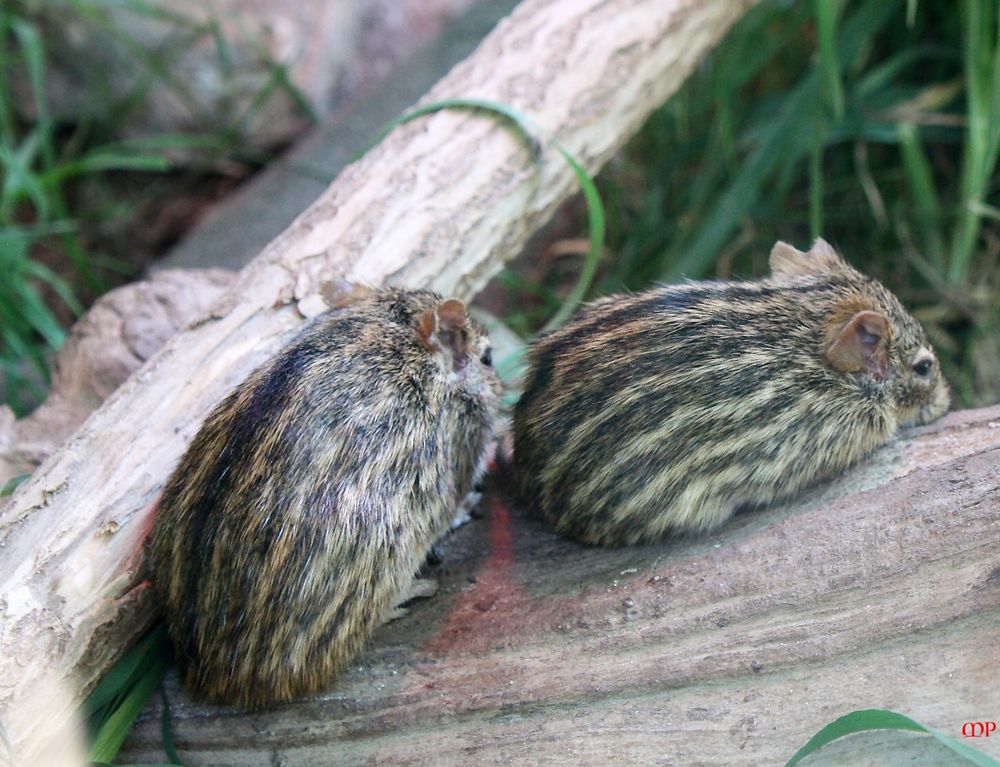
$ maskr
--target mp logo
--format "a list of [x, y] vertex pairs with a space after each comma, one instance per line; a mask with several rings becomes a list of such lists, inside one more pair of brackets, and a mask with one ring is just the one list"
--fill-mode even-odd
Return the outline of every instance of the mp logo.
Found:
[[965, 722], [962, 726], [961, 731], [963, 736], [972, 738], [983, 737], [989, 737], [992, 733], [996, 732], [997, 724], [995, 721], [979, 721], [975, 722]]

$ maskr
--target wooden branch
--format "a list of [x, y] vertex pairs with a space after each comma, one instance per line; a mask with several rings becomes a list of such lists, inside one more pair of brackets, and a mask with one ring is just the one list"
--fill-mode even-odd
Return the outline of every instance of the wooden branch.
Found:
[[182, 328], [209, 311], [236, 273], [220, 269], [171, 269], [158, 272], [148, 279], [122, 286], [100, 297], [75, 325], [54, 359], [51, 388], [46, 401], [26, 417], [16, 421], [9, 408], [0, 405], [0, 485], [16, 477], [31, 473], [62, 444], [111, 393]]
[[[323, 285], [344, 277], [359, 282], [425, 286], [466, 297], [482, 286], [575, 187], [570, 171], [553, 151], [534, 165], [519, 143], [498, 121], [470, 114], [441, 113], [394, 131], [382, 144], [344, 172], [321, 198], [247, 268], [212, 314], [180, 334], [114, 394], [18, 491], [0, 518], [0, 717], [21, 764], [41, 762], [42, 742], [69, 721], [82, 696], [154, 614], [147, 584], [140, 580], [143, 543], [159, 489], [211, 405], [277, 348], [302, 320], [298, 307], [314, 310]], [[506, 102], [533, 118], [595, 171], [681, 83], [695, 63], [756, 0], [527, 0], [426, 97], [480, 97]]]
[[[854, 709], [873, 707], [896, 709], [960, 740], [962, 723], [996, 718], [997, 623], [1000, 618], [1000, 419], [999, 407], [951, 414], [939, 423], [892, 444], [849, 473], [784, 507], [742, 514], [716, 534], [652, 546], [617, 549], [587, 548], [564, 540], [495, 499], [488, 500], [489, 517], [471, 523], [446, 539], [437, 596], [412, 605], [409, 616], [381, 628], [355, 667], [325, 697], [250, 716], [190, 703], [173, 680], [169, 688], [176, 746], [187, 765], [435, 765], [781, 765], [823, 725]], [[883, 734], [838, 746], [823, 764], [952, 764], [933, 744]], [[158, 701], [142, 720], [121, 758], [151, 763], [162, 758]], [[971, 744], [1000, 757], [996, 738]]]

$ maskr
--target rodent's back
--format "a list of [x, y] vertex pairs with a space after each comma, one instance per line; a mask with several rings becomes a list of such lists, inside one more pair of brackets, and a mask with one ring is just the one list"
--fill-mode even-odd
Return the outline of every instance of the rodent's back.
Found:
[[[587, 307], [565, 327], [539, 340], [531, 350], [525, 391], [515, 410], [514, 468], [520, 500], [546, 517], [560, 533], [591, 543], [618, 544], [660, 539], [668, 533], [711, 528], [728, 518], [737, 506], [768, 503], [838, 471], [892, 437], [900, 422], [917, 416], [900, 403], [902, 381], [879, 380], [864, 372], [839, 370], [825, 353], [832, 332], [871, 305], [900, 325], [886, 350], [900, 365], [926, 343], [921, 330], [883, 287], [839, 262], [844, 268], [810, 270], [754, 282], [699, 282], [661, 287], [641, 294], [604, 299]], [[943, 410], [939, 401], [929, 408], [938, 416]]]
[[153, 538], [154, 579], [164, 599], [168, 622], [187, 685], [199, 696], [254, 708], [313, 693], [328, 685], [392, 607], [435, 540], [446, 531], [459, 500], [471, 489], [493, 430], [498, 385], [492, 372], [474, 358], [455, 379], [446, 354], [426, 348], [415, 328], [422, 314], [442, 304], [439, 296], [424, 292], [383, 291], [351, 308], [323, 316], [270, 363], [254, 373], [210, 415], [177, 468], [162, 497]]

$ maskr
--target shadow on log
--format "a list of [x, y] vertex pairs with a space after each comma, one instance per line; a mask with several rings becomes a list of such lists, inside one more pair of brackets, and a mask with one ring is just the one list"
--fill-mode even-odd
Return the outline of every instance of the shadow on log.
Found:
[[[740, 515], [716, 534], [637, 548], [594, 549], [562, 540], [491, 492], [483, 503], [487, 514], [446, 539], [437, 596], [413, 604], [409, 615], [381, 629], [358, 663], [325, 697], [253, 715], [189, 702], [172, 677], [168, 686], [176, 744], [187, 765], [523, 765], [781, 765], [821, 726], [854, 709], [873, 707], [893, 708], [956, 738], [964, 721], [996, 718], [1000, 590], [1000, 406], [951, 414], [931, 427], [911, 432], [842, 477], [784, 506]], [[932, 743], [876, 733], [817, 756], [809, 764], [950, 764], [949, 756]], [[158, 701], [146, 713], [121, 758], [151, 763], [161, 758]], [[975, 746], [1000, 756], [1000, 744], [981, 740]]]

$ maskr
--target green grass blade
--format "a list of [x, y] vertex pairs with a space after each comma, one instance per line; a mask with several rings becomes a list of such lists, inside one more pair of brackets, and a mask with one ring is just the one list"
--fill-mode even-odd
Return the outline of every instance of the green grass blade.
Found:
[[[93, 762], [107, 763], [112, 760], [127, 736], [136, 718], [162, 681], [169, 655], [168, 642], [165, 625], [160, 623], [129, 649], [104, 677], [83, 704], [82, 710], [92, 734], [90, 757]], [[168, 759], [180, 764], [171, 741], [165, 741], [165, 747]]]
[[925, 155], [915, 125], [902, 123], [897, 126], [897, 132], [904, 168], [908, 181], [908, 188], [917, 209], [917, 223], [921, 230], [925, 252], [931, 261], [939, 270], [943, 271], [944, 261], [944, 245], [942, 229], [942, 210], [933, 178], [931, 166]]
[[683, 276], [694, 277], [702, 275], [714, 258], [718, 250], [737, 225], [740, 219], [757, 199], [764, 185], [780, 164], [797, 161], [804, 154], [803, 136], [798, 123], [789, 116], [802, 114], [812, 94], [804, 88], [799, 88], [788, 96], [782, 114], [762, 138], [760, 145], [741, 167], [708, 214], [704, 216], [704, 222], [689, 245], [677, 246], [665, 260], [667, 265], [659, 278], [669, 283]]
[[190, 17], [172, 10], [161, 3], [137, 0], [68, 0], [69, 5], [75, 8], [78, 12], [91, 14], [108, 10], [126, 10], [137, 15], [145, 16], [151, 19], [167, 23], [178, 28], [189, 28], [196, 25], [196, 21]]
[[51, 141], [51, 123], [46, 95], [45, 80], [45, 49], [41, 38], [35, 25], [21, 16], [12, 20], [11, 26], [20, 46], [27, 69], [36, 113], [35, 123], [42, 138], [42, 155], [48, 168], [55, 162], [55, 153]]
[[224, 35], [218, 19], [213, 17], [207, 20], [209, 33], [214, 44], [220, 69], [226, 76], [230, 76], [234, 70], [234, 58], [233, 53]]
[[45, 56], [42, 41], [34, 24], [29, 21], [23, 16], [11, 18], [10, 27], [18, 41], [26, 66], [36, 113], [40, 119], [46, 119], [48, 115], [47, 102], [45, 98]]
[[980, 203], [973, 206], [974, 212], [981, 217], [991, 219], [989, 220], [1000, 222], [1000, 209], [983, 203]]
[[246, 117], [257, 111], [270, 95], [273, 90], [284, 91], [296, 106], [305, 116], [309, 122], [314, 124], [320, 122], [320, 117], [314, 106], [307, 95], [296, 85], [291, 75], [287, 64], [274, 59], [266, 45], [261, 40], [254, 38], [253, 43], [260, 61], [268, 68], [270, 75], [269, 83], [257, 93], [249, 111]]
[[837, 38], [838, 12], [842, 3], [832, 0], [813, 0], [816, 20], [819, 51], [819, 64], [825, 88], [826, 99], [836, 120], [841, 120], [844, 115], [844, 92], [840, 74], [841, 66], [838, 59]]
[[36, 332], [42, 336], [52, 349], [58, 349], [61, 345], [65, 335], [63, 328], [44, 302], [30, 285], [24, 284], [20, 295], [21, 309], [24, 318]]
[[24, 272], [28, 275], [44, 281], [54, 290], [75, 315], [83, 314], [83, 307], [74, 294], [71, 285], [43, 264], [33, 261], [26, 261], [23, 265]]
[[[5, 362], [10, 361], [8, 355], [15, 361], [19, 360], [30, 365], [47, 380], [48, 373], [40, 348], [29, 346], [24, 339], [25, 334], [23, 328], [17, 328], [16, 332], [8, 323], [0, 327], [0, 339], [7, 348], [4, 352]], [[20, 384], [25, 383], [23, 375], [16, 364], [11, 364], [5, 367], [5, 375], [9, 380], [4, 382], [9, 386], [13, 382]]]
[[89, 758], [94, 761], [111, 761], [119, 750], [134, 722], [163, 678], [167, 664], [166, 658], [162, 656], [153, 660], [136, 683], [99, 729], [91, 744]]
[[[570, 294], [544, 328], [543, 332], [557, 327], [569, 317], [588, 293], [599, 265], [606, 229], [606, 217], [600, 195], [592, 179], [578, 159], [560, 144], [553, 141], [552, 145], [570, 167], [582, 189], [588, 213], [589, 250], [577, 282]], [[454, 98], [435, 102], [418, 107], [404, 114], [387, 124], [379, 133], [368, 149], [382, 140], [391, 130], [416, 118], [447, 109], [478, 111], [504, 118], [516, 131], [518, 136], [527, 142], [534, 158], [540, 154], [542, 130], [537, 124], [521, 112], [506, 104], [489, 100], [468, 98]]]
[[959, 217], [951, 249], [948, 275], [950, 282], [959, 283], [966, 281], [981, 226], [980, 218], [976, 212], [976, 204], [983, 202], [996, 166], [1000, 143], [1000, 19], [995, 0], [965, 0], [961, 4], [965, 34], [963, 47], [968, 116], [968, 125], [962, 166]]
[[124, 654], [120, 660], [108, 671], [83, 703], [83, 715], [89, 719], [104, 707], [123, 697], [128, 688], [144, 674], [146, 669], [157, 656], [164, 656], [167, 651], [166, 627], [161, 623], [155, 627]]
[[516, 129], [518, 136], [529, 143], [533, 157], [537, 157], [541, 150], [540, 136], [542, 132], [539, 126], [528, 117], [509, 105], [491, 100], [471, 98], [453, 98], [437, 101], [417, 107], [403, 114], [386, 124], [376, 135], [369, 145], [359, 153], [358, 157], [362, 156], [379, 143], [394, 129], [415, 119], [444, 110], [451, 109], [486, 113], [505, 118]]
[[135, 155], [119, 154], [102, 151], [93, 151], [74, 160], [62, 163], [42, 177], [46, 184], [57, 185], [72, 177], [110, 171], [164, 172], [170, 169], [170, 165], [166, 158], [156, 155]]
[[9, 40], [13, 35], [11, 27], [12, 15], [0, 8], [0, 142], [15, 134], [15, 117], [13, 113], [10, 78], [7, 73], [12, 69], [12, 53], [9, 49]]
[[18, 203], [25, 198], [30, 199], [40, 220], [44, 221], [49, 217], [50, 203], [43, 186], [33, 168], [41, 145], [45, 140], [40, 129], [36, 128], [26, 135], [18, 147], [12, 150], [6, 149], [0, 151], [0, 164], [4, 171], [3, 185], [0, 194], [0, 214], [4, 223], [13, 222]]
[[556, 148], [574, 172], [583, 192], [588, 213], [589, 246], [587, 255], [575, 286], [554, 316], [544, 326], [542, 333], [553, 330], [565, 322], [573, 313], [586, 296], [598, 269], [602, 252], [606, 228], [606, 218], [600, 195], [593, 181], [585, 169], [565, 148], [557, 144]]
[[0, 486], [0, 498], [6, 497], [12, 495], [16, 488], [24, 481], [30, 477], [30, 474], [22, 474], [9, 479]]
[[945, 61], [950, 61], [952, 57], [950, 49], [929, 45], [916, 45], [897, 52], [863, 72], [853, 84], [852, 89], [855, 98], [863, 99], [875, 95], [891, 86], [905, 71], [916, 63], [929, 64]]
[[889, 729], [918, 732], [930, 735], [945, 746], [977, 767], [1000, 767], [1000, 762], [944, 734], [925, 726], [902, 714], [884, 709], [866, 709], [852, 712], [835, 720], [821, 729], [786, 763], [785, 767], [794, 767], [803, 759], [834, 740], [847, 735], [873, 730]]
[[154, 135], [137, 137], [123, 141], [108, 143], [91, 151], [113, 154], [130, 155], [164, 151], [203, 151], [218, 150], [220, 146], [219, 138], [214, 135], [175, 133], [162, 133]]
[[[141, 82], [155, 82], [167, 87], [175, 97], [196, 117], [207, 119], [213, 115], [203, 114], [199, 101], [194, 97], [188, 84], [177, 72], [172, 63], [185, 52], [182, 42], [165, 49], [150, 50], [145, 41], [127, 32], [127, 28], [114, 22], [112, 16], [97, 3], [74, 0], [73, 7], [87, 23], [114, 43], [123, 47], [131, 58], [138, 64], [137, 75]], [[190, 32], [187, 47], [193, 47], [198, 40], [208, 34], [207, 29], [203, 34], [201, 27], [182, 15], [172, 14], [167, 21]], [[141, 4], [132, 0], [129, 4], [131, 9], [147, 8], [153, 13], [157, 12], [153, 4]], [[119, 3], [103, 3], [109, 7]]]
[[800, 749], [789, 760], [784, 767], [793, 767], [806, 757], [831, 742], [847, 735], [875, 729], [900, 729], [924, 732], [924, 727], [902, 715], [887, 710], [867, 709], [852, 712], [839, 718], [823, 727]]
[[163, 748], [166, 755], [171, 764], [176, 765], [182, 765], [182, 761], [175, 747], [173, 740], [170, 721], [170, 707], [164, 686], [161, 684], [159, 688], [160, 692], [162, 708], [161, 717], [161, 735]]
[[823, 160], [824, 140], [827, 130], [826, 122], [821, 109], [816, 109], [815, 114], [816, 122], [812, 148], [810, 153], [809, 176], [809, 204], [811, 239], [815, 240], [823, 235], [823, 203], [824, 195], [823, 172]]

